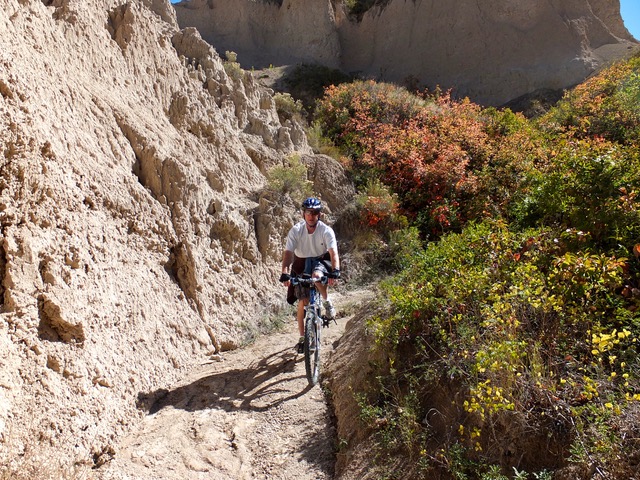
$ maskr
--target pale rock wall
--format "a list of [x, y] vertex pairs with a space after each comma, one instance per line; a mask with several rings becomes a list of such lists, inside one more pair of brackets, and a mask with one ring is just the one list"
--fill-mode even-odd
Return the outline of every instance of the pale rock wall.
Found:
[[[428, 87], [452, 88], [456, 96], [467, 96], [478, 103], [498, 105], [541, 88], [562, 89], [577, 84], [605, 63], [628, 54], [637, 44], [624, 27], [618, 1], [596, 0], [555, 0], [550, 2], [498, 0], [485, 1], [465, 0], [446, 2], [435, 0], [392, 0], [384, 7], [374, 7], [358, 22], [348, 19], [340, 2], [327, 3], [314, 0], [289, 0], [282, 3], [251, 0], [188, 0], [176, 5], [178, 23], [196, 27], [210, 43], [236, 52], [245, 66], [265, 67], [269, 64], [319, 63], [379, 80], [402, 83], [413, 79]], [[310, 15], [301, 18], [295, 13], [306, 9]]]
[[336, 21], [330, 0], [282, 0], [282, 2], [263, 0], [191, 0], [175, 5], [180, 25], [196, 27], [201, 33], [219, 52], [223, 57], [227, 50], [237, 52], [242, 65], [248, 69], [253, 66], [260, 68], [276, 65], [308, 61], [312, 58], [319, 63], [336, 68], [340, 67], [340, 47]]
[[[135, 403], [147, 393], [172, 384], [189, 368], [207, 359], [207, 354], [240, 345], [246, 328], [255, 328], [260, 316], [283, 300], [282, 287], [277, 283], [279, 254], [285, 233], [299, 215], [289, 199], [259, 202], [267, 170], [294, 152], [313, 158], [300, 125], [280, 123], [271, 92], [258, 86], [249, 73], [233, 70], [228, 75], [218, 54], [194, 29], [180, 30], [168, 0], [0, 0], [0, 323], [0, 465], [20, 461], [28, 446], [51, 447], [61, 462], [101, 463], [112, 453], [115, 440], [130, 429], [141, 414]], [[345, 195], [334, 199], [337, 206], [353, 192], [344, 186]], [[344, 173], [338, 172], [333, 181], [345, 182]]]

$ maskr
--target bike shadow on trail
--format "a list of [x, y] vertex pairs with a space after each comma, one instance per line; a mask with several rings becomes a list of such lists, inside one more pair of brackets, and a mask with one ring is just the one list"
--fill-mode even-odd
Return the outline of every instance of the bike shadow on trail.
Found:
[[168, 406], [192, 412], [210, 408], [216, 408], [228, 411], [240, 410], [255, 411], [266, 411], [283, 403], [300, 397], [312, 389], [304, 380], [305, 387], [300, 391], [300, 378], [305, 378], [304, 365], [296, 366], [302, 358], [290, 347], [270, 355], [244, 369], [233, 369], [214, 373], [205, 376], [190, 384], [178, 387], [172, 390], [161, 389], [148, 393], [139, 393], [136, 407], [154, 414]]

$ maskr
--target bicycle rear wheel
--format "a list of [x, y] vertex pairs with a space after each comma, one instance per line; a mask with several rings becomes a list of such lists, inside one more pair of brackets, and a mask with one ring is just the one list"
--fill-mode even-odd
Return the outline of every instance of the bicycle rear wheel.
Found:
[[319, 322], [314, 314], [311, 313], [306, 316], [305, 326], [304, 351], [306, 374], [309, 384], [313, 386], [318, 382], [320, 369], [320, 333]]

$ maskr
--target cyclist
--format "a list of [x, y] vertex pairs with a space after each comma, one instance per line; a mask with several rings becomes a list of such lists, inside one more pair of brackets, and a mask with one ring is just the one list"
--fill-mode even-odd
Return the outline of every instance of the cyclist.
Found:
[[[288, 234], [282, 260], [282, 273], [279, 281], [289, 288], [287, 297], [288, 303], [293, 304], [298, 298], [297, 317], [300, 338], [297, 347], [299, 353], [303, 353], [304, 345], [304, 307], [309, 303], [302, 292], [294, 292], [290, 282], [290, 275], [308, 274], [317, 279], [331, 272], [333, 278], [329, 278], [328, 285], [335, 285], [340, 275], [340, 263], [336, 237], [332, 228], [320, 220], [323, 205], [319, 198], [309, 197], [303, 201], [302, 206], [303, 220], [291, 228]], [[327, 286], [317, 282], [317, 288], [323, 300], [326, 316], [331, 319], [335, 318], [335, 310], [328, 296]]]

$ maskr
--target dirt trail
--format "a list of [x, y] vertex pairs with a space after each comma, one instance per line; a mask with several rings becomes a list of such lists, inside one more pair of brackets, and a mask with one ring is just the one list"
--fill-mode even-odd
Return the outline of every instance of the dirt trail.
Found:
[[[306, 379], [303, 356], [295, 352], [293, 346], [298, 337], [293, 317], [285, 331], [260, 338], [253, 344], [243, 349], [225, 353], [220, 360], [207, 363], [166, 392], [157, 392], [148, 399], [150, 412], [131, 434], [120, 444], [112, 461], [98, 470], [100, 479], [170, 480], [213, 479], [333, 479], [335, 456], [335, 430], [321, 385], [310, 387]], [[367, 291], [342, 293], [334, 292], [332, 296], [338, 312], [337, 324], [323, 330], [322, 353], [325, 364], [339, 340], [350, 317], [346, 315], [371, 296]]]

